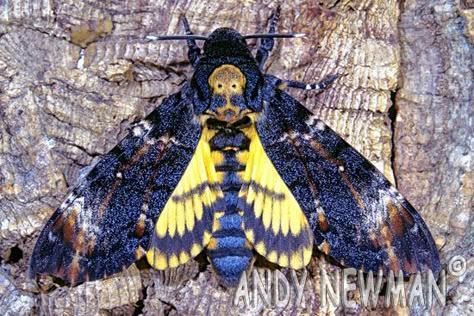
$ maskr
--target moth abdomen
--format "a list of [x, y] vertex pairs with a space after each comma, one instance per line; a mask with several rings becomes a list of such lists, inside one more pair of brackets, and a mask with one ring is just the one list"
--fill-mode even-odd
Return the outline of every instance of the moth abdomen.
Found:
[[252, 258], [252, 248], [247, 240], [243, 229], [242, 220], [242, 216], [237, 208], [238, 194], [242, 186], [242, 176], [246, 166], [246, 157], [248, 157], [249, 139], [241, 129], [229, 129], [219, 129], [216, 134], [209, 140], [214, 165], [219, 183], [223, 193], [226, 206], [224, 212], [217, 212], [214, 216], [213, 230], [212, 237], [207, 248], [207, 252], [211, 261], [213, 266], [224, 284], [231, 286], [236, 285], [242, 274], [247, 268]]
[[247, 240], [242, 227], [242, 217], [234, 208], [234, 212], [223, 212], [220, 214], [216, 214], [213, 233], [207, 249], [207, 253], [211, 261], [213, 266], [223, 283], [230, 286], [235, 286], [240, 279], [242, 273], [246, 270], [249, 265], [253, 255], [251, 247]]

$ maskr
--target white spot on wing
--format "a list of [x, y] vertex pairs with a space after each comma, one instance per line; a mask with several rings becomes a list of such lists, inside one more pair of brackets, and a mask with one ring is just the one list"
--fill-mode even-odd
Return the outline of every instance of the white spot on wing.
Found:
[[324, 123], [323, 122], [319, 120], [316, 124], [316, 126], [315, 126], [317, 130], [322, 131], [324, 131], [326, 127]]
[[312, 126], [317, 119], [318, 118], [314, 115], [311, 115], [305, 122], [307, 125]]
[[71, 192], [60, 206], [59, 208], [62, 209], [68, 208], [66, 207], [77, 197], [72, 193]]
[[[80, 198], [73, 197], [71, 196], [70, 198], [66, 199], [66, 201], [62, 203], [60, 209], [63, 209], [63, 212], [62, 217], [66, 218], [70, 216], [73, 213], [78, 214], [76, 215], [81, 216], [82, 211], [84, 207], [84, 197], [78, 197]], [[67, 201], [70, 200], [69, 202]]]
[[174, 140], [174, 139], [175, 138], [171, 139], [166, 135], [162, 136], [157, 140], [159, 141], [166, 144], [167, 143]]
[[58, 237], [54, 236], [54, 234], [50, 231], [48, 234], [48, 238], [50, 242], [55, 242], [57, 238]]
[[163, 138], [163, 143], [168, 144], [168, 143], [172, 143], [173, 145], [182, 146], [184, 145], [181, 142], [177, 141], [175, 137], [173, 137], [169, 138], [168, 136], [164, 136], [164, 137], [160, 138], [161, 141], [162, 139]]
[[405, 201], [404, 197], [399, 193], [397, 189], [392, 186], [390, 186], [388, 191], [389, 191], [390, 196], [394, 198], [399, 204], [403, 204]]
[[83, 196], [78, 198], [77, 198], [72, 205], [72, 207], [77, 208], [79, 211], [83, 209], [84, 205], [84, 198]]
[[137, 127], [134, 127], [132, 131], [133, 131], [133, 135], [136, 137], [141, 137], [144, 133], [144, 129], [139, 126], [135, 126]]
[[278, 141], [281, 142], [285, 142], [289, 137], [290, 136], [286, 133], [284, 133], [283, 136], [280, 137]]
[[318, 214], [326, 215], [325, 214], [325, 213], [322, 207], [320, 206], [318, 206], [317, 209]]
[[145, 130], [148, 132], [151, 128], [152, 127], [150, 122], [149, 122], [145, 120], [141, 122], [143, 123], [142, 124]]
[[145, 120], [142, 121], [133, 126], [132, 131], [133, 135], [136, 137], [140, 137], [147, 134], [151, 129], [152, 128], [152, 124], [149, 122]]
[[72, 205], [71, 205], [70, 209], [75, 209], [78, 215], [76, 221], [80, 228], [80, 229], [84, 231], [86, 235], [86, 240], [92, 241], [96, 237], [100, 230], [96, 222], [96, 217], [97, 211], [90, 208], [90, 204], [86, 209], [85, 206], [85, 201], [84, 197], [79, 197], [81, 198], [76, 199]]
[[153, 138], [148, 138], [145, 140], [146, 144], [150, 145], [154, 145], [156, 144], [156, 140]]

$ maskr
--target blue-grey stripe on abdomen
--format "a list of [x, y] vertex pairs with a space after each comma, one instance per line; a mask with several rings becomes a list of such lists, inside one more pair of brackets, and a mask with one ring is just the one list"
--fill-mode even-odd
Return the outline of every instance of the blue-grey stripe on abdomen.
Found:
[[231, 133], [217, 133], [216, 137], [210, 141], [212, 150], [220, 151], [223, 155], [223, 161], [215, 165], [216, 171], [222, 175], [222, 182], [219, 184], [223, 192], [226, 206], [224, 213], [218, 220], [218, 225], [217, 229], [213, 231], [212, 237], [208, 247], [207, 252], [212, 264], [223, 284], [230, 286], [235, 286], [239, 281], [242, 274], [249, 265], [253, 255], [252, 248], [246, 239], [242, 223], [242, 217], [236, 208], [238, 199], [238, 195], [242, 185], [238, 172], [242, 172], [245, 168], [244, 164], [236, 158], [239, 151], [247, 151], [249, 143], [248, 138], [240, 131], [235, 131]]
[[247, 268], [252, 257], [252, 250], [248, 244], [242, 226], [242, 216], [237, 212], [229, 213], [225, 212], [223, 216], [219, 218], [219, 229], [213, 232], [213, 235], [207, 251], [213, 266], [224, 284], [231, 286], [235, 286], [239, 281], [242, 274]]

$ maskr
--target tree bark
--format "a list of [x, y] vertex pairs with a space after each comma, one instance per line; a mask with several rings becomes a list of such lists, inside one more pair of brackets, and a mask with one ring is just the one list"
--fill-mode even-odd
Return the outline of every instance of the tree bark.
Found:
[[[321, 256], [315, 256], [307, 269], [309, 273], [301, 304], [296, 304], [294, 294], [286, 307], [267, 307], [260, 301], [251, 307], [234, 304], [235, 291], [220, 287], [211, 269], [200, 271], [196, 262], [163, 273], [133, 265], [128, 270], [109, 279], [89, 282], [73, 288], [56, 285], [50, 278], [42, 279], [40, 286], [27, 278], [26, 272], [33, 245], [44, 223], [90, 165], [115, 145], [127, 132], [127, 128], [150, 112], [169, 94], [177, 92], [193, 71], [187, 60], [185, 42], [146, 41], [144, 36], [152, 34], [184, 34], [179, 18], [185, 13], [195, 34], [208, 34], [219, 26], [233, 27], [243, 34], [265, 32], [270, 15], [277, 5], [273, 2], [161, 1], [139, 1], [115, 2], [6, 0], [0, 3], [0, 314], [185, 314], [336, 313], [370, 314], [372, 310], [357, 303], [354, 307], [321, 306], [319, 269], [326, 269], [331, 278], [341, 270]], [[439, 248], [443, 264], [448, 264], [453, 256], [460, 255], [467, 259], [467, 271], [459, 278], [448, 274], [448, 295], [446, 306], [431, 311], [438, 315], [472, 312], [474, 269], [473, 199], [474, 189], [472, 162], [474, 153], [472, 48], [474, 32], [474, 3], [467, 0], [456, 1], [396, 0], [328, 1], [295, 1], [283, 4], [279, 29], [283, 32], [305, 32], [307, 38], [278, 40], [265, 69], [281, 78], [315, 82], [330, 74], [343, 74], [335, 83], [321, 94], [292, 90], [291, 94], [319, 116], [378, 167], [400, 190], [422, 214]], [[376, 310], [389, 314], [421, 314], [421, 308], [384, 307], [381, 296]], [[360, 293], [350, 292], [358, 303]], [[255, 41], [248, 41], [255, 52]]]

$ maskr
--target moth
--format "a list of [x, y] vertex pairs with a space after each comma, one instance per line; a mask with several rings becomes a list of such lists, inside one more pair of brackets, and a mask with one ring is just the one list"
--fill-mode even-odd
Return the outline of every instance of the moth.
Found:
[[[439, 272], [440, 264], [437, 250], [429, 230], [420, 216], [410, 204], [371, 163], [301, 104], [285, 92], [283, 88], [323, 89], [338, 78], [334, 74], [315, 84], [280, 79], [262, 70], [274, 43], [274, 38], [300, 36], [293, 33], [275, 33], [280, 10], [273, 12], [268, 33], [243, 36], [232, 28], [218, 28], [207, 37], [194, 35], [183, 17], [186, 35], [163, 37], [159, 40], [186, 40], [189, 48], [188, 57], [195, 70], [190, 82], [185, 84], [179, 92], [168, 97], [142, 121], [132, 127], [129, 134], [97, 163], [46, 223], [36, 243], [30, 262], [30, 275], [47, 274], [58, 277], [73, 285], [106, 277], [121, 271], [144, 256], [152, 267], [161, 270], [176, 267], [205, 252], [222, 284], [234, 287], [256, 254], [281, 267], [302, 270], [309, 262], [315, 247], [343, 265], [367, 271], [402, 271], [405, 275], [430, 269]], [[246, 42], [248, 38], [260, 38], [260, 45], [254, 57]], [[204, 40], [203, 51], [196, 45], [196, 40]]]

